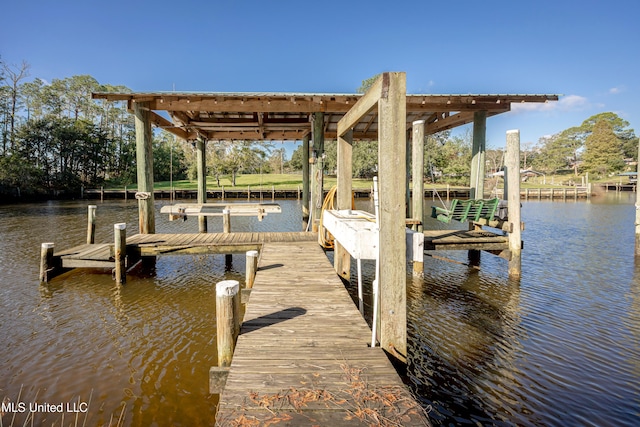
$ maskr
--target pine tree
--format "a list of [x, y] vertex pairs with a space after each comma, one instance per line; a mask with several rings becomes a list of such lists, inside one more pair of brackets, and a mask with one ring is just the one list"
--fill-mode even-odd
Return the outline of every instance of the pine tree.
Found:
[[621, 141], [616, 135], [610, 122], [605, 120], [598, 120], [593, 127], [593, 132], [588, 136], [585, 142], [585, 151], [583, 155], [583, 166], [587, 171], [603, 175], [609, 173], [618, 171], [624, 169], [624, 161]]

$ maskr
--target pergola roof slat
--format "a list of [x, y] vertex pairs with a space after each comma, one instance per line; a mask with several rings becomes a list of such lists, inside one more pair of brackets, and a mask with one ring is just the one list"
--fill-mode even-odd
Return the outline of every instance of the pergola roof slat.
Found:
[[[192, 139], [200, 135], [216, 140], [242, 139], [299, 140], [309, 133], [311, 128], [309, 115], [316, 112], [324, 112], [326, 138], [336, 138], [339, 122], [363, 96], [362, 94], [279, 93], [219, 92], [210, 93], [190, 92], [154, 92], [150, 93], [94, 93], [92, 98], [113, 101], [127, 101], [130, 109], [135, 102], [147, 102], [154, 113], [154, 124], [184, 139]], [[512, 103], [558, 101], [559, 95], [552, 94], [406, 94], [407, 129], [411, 128], [411, 123], [416, 120], [426, 120], [428, 132], [437, 132], [471, 122], [475, 111], [485, 111], [491, 116], [509, 111]], [[352, 125], [355, 139], [377, 139], [377, 111], [373, 109]], [[167, 111], [173, 123], [158, 114], [161, 111]]]

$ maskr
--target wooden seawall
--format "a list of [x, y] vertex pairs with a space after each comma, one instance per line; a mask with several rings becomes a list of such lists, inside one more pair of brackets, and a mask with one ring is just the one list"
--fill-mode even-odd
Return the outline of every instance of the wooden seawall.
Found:
[[261, 252], [258, 271], [246, 311], [224, 391], [220, 399], [217, 425], [267, 425], [271, 423], [285, 425], [429, 425], [423, 410], [409, 393], [381, 348], [369, 348], [371, 332], [322, 250], [315, 242], [291, 242], [287, 243], [265, 243]]

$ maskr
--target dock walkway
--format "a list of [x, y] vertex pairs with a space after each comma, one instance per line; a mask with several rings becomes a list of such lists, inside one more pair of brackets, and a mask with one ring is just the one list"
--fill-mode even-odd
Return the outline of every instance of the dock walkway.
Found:
[[317, 243], [300, 241], [285, 243], [265, 243], [262, 248], [258, 269], [235, 350], [225, 389], [220, 398], [217, 425], [267, 425], [272, 422], [287, 425], [430, 425], [423, 410], [406, 389], [397, 373], [381, 349], [369, 347], [371, 332], [327, 258]]

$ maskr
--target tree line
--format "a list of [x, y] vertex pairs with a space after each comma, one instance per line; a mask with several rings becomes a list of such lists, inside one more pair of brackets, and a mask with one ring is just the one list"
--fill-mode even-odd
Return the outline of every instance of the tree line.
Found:
[[[0, 195], [33, 195], [78, 194], [81, 187], [94, 187], [106, 184], [136, 185], [135, 127], [133, 115], [128, 112], [126, 103], [91, 99], [91, 92], [132, 93], [126, 86], [100, 83], [89, 74], [45, 81], [39, 78], [30, 79], [29, 64], [25, 62], [18, 65], [7, 64], [0, 59]], [[626, 169], [630, 159], [637, 159], [638, 139], [628, 123], [613, 113], [601, 113], [587, 119], [580, 125], [541, 139], [536, 145], [529, 143], [523, 145], [523, 167], [551, 173], [569, 170], [576, 174], [587, 171], [597, 175], [611, 174]], [[297, 147], [289, 161], [283, 148], [275, 148], [272, 143], [257, 141], [213, 141], [207, 144], [207, 174], [215, 179], [219, 185], [221, 176], [229, 176], [233, 184], [239, 173], [298, 173], [302, 168], [302, 146]], [[458, 136], [446, 131], [425, 137], [425, 178], [433, 182], [444, 181], [466, 185], [469, 177], [471, 158], [471, 132], [467, 130]], [[195, 147], [193, 143], [180, 140], [165, 131], [155, 129], [153, 135], [154, 157], [154, 181], [196, 179]], [[371, 177], [377, 173], [378, 145], [373, 142], [354, 142], [353, 169], [355, 177]], [[325, 142], [325, 173], [335, 173], [337, 162], [336, 140]], [[501, 149], [493, 149], [486, 152], [487, 172], [499, 170], [502, 165], [503, 153]], [[369, 81], [364, 81], [358, 92], [364, 92]]]

